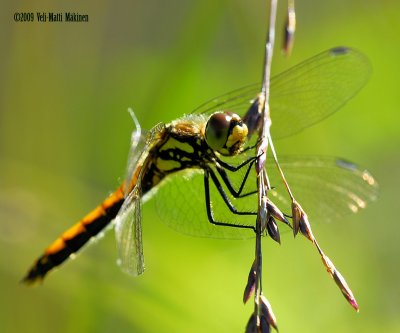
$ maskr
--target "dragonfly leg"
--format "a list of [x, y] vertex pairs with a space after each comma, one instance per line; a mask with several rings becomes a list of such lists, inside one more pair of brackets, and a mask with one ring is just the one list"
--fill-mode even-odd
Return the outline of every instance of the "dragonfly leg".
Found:
[[262, 140], [263, 139], [259, 138], [254, 145], [248, 146], [241, 151], [240, 154], [244, 153], [248, 151], [257, 147], [258, 145]]
[[231, 202], [227, 196], [218, 179], [212, 169], [204, 169], [204, 178], [205, 196], [207, 215], [210, 223], [216, 225], [233, 227], [238, 228], [244, 228], [251, 229], [255, 231], [255, 227], [247, 225], [237, 225], [230, 223], [226, 222], [216, 221], [212, 212], [210, 195], [209, 180], [210, 176], [217, 188], [221, 196], [229, 209], [233, 214], [240, 215], [257, 215], [257, 212], [244, 212], [238, 211]]
[[255, 156], [249, 158], [238, 165], [237, 166], [229, 164], [230, 163], [225, 162], [220, 159], [216, 157], [215, 156], [215, 161], [218, 162], [217, 164], [230, 171], [235, 172], [239, 170], [243, 167], [250, 163], [253, 164], [257, 158], [257, 156]]
[[253, 159], [250, 163], [242, 180], [238, 190], [235, 190], [232, 183], [231, 182], [225, 169], [219, 165], [217, 163], [216, 166], [217, 170], [228, 189], [231, 194], [236, 198], [239, 198], [248, 196], [257, 193], [257, 191], [256, 190], [243, 194], [242, 195], [242, 191], [245, 185], [249, 175], [251, 168], [254, 164], [255, 160]]

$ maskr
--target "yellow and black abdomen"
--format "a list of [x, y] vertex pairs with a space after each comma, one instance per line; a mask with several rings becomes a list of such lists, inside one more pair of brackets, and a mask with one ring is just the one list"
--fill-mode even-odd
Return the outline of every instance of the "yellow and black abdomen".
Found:
[[163, 178], [172, 173], [189, 168], [200, 168], [206, 163], [207, 147], [201, 133], [201, 118], [188, 117], [188, 119], [183, 119], [172, 123], [160, 129], [157, 128], [151, 133], [155, 135], [148, 151], [144, 151], [135, 168], [130, 184], [123, 184], [100, 205], [66, 231], [49, 246], [33, 265], [24, 278], [22, 282], [31, 283], [43, 279], [50, 270], [61, 264], [80, 249], [92, 238], [105, 228], [117, 215], [125, 199], [125, 186], [128, 186], [128, 192], [133, 190], [140, 180], [141, 192], [145, 194], [158, 185]]
[[62, 263], [86, 244], [91, 238], [95, 236], [107, 226], [117, 215], [124, 201], [124, 196], [122, 187], [120, 187], [112, 194], [100, 205], [88, 214], [82, 219], [66, 231], [58, 238], [45, 250], [43, 255], [39, 257], [27, 274], [23, 279], [23, 282], [30, 283], [43, 279], [50, 270]]

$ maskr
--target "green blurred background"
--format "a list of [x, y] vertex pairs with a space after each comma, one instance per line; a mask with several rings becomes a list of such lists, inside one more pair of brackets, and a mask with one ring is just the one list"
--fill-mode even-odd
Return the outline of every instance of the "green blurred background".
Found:
[[[160, 223], [151, 201], [144, 206], [144, 242], [147, 270], [143, 276], [134, 279], [122, 273], [116, 265], [116, 250], [112, 232], [48, 277], [43, 286], [29, 288], [18, 283], [32, 262], [59, 233], [83, 216], [117, 186], [124, 174], [132, 124], [126, 109], [132, 107], [144, 128], [179, 117], [204, 101], [241, 86], [260, 80], [266, 22], [266, 1], [160, 0], [124, 2], [100, 1], [2, 1], [0, 7], [0, 332], [242, 332], [252, 310], [252, 304], [242, 306], [241, 297], [253, 254], [253, 242], [198, 239], [176, 233]], [[276, 147], [280, 153], [322, 154], [345, 157], [367, 167], [378, 179], [381, 189], [380, 200], [361, 213], [330, 224], [315, 224], [313, 229], [321, 245], [347, 279], [360, 305], [360, 314], [355, 314], [326, 273], [314, 248], [303, 238], [283, 237], [281, 246], [264, 239], [264, 288], [277, 316], [280, 332], [400, 332], [400, 231], [397, 212], [400, 185], [399, 176], [399, 59], [400, 5], [398, 1], [348, 0], [324, 1], [308, 0], [297, 2], [298, 27], [294, 52], [289, 60], [276, 51], [273, 65], [275, 73], [332, 46], [345, 45], [359, 49], [368, 56], [374, 68], [372, 78], [359, 95], [334, 116], [299, 135], [279, 142]], [[15, 11], [71, 11], [89, 14], [90, 23], [15, 23], [12, 18]], [[282, 28], [285, 4], [281, 3], [277, 27]]]

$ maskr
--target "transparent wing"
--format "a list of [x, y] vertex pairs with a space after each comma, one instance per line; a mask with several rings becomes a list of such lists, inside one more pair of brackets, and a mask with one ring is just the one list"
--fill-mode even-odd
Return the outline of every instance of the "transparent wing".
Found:
[[141, 129], [139, 124], [133, 112], [129, 110], [136, 126], [131, 137], [131, 146], [128, 158], [127, 172], [125, 182], [125, 200], [115, 220], [115, 227], [117, 246], [119, 259], [118, 262], [124, 271], [134, 276], [141, 275], [144, 271], [144, 263], [142, 239], [142, 228], [141, 224], [142, 216], [141, 212], [142, 196], [141, 181], [142, 177], [148, 157], [148, 153], [153, 146], [157, 143], [158, 137], [162, 135], [162, 131], [166, 128], [163, 124], [158, 124], [149, 131], [144, 133]]
[[254, 100], [257, 96], [261, 89], [260, 83], [245, 86], [227, 93], [214, 98], [202, 104], [192, 111], [193, 113], [206, 114], [211, 114], [216, 111], [227, 110], [233, 111], [242, 116], [247, 110], [251, 105]]
[[[204, 172], [200, 169], [196, 170], [192, 169], [178, 172], [167, 177], [160, 185], [155, 196], [157, 212], [164, 223], [171, 228], [181, 233], [193, 236], [214, 238], [240, 239], [254, 237], [254, 231], [247, 229], [232, 228], [225, 226], [217, 226], [209, 222], [207, 217], [206, 208], [204, 186]], [[213, 184], [210, 184], [211, 200], [215, 219], [221, 221], [230, 223], [233, 225], [255, 225], [255, 216], [239, 216], [235, 215], [229, 211]], [[252, 196], [239, 201], [240, 206], [233, 197], [229, 199], [239, 208], [256, 212], [257, 196]]]
[[362, 54], [354, 50], [341, 48], [329, 50], [299, 64], [271, 80], [271, 102], [272, 136], [278, 138], [285, 137], [296, 133], [320, 121], [338, 110], [360, 90], [366, 83], [371, 71], [368, 59]]
[[[360, 90], [366, 83], [371, 71], [368, 59], [358, 51], [347, 48], [334, 48], [321, 53], [295, 66], [271, 79], [270, 106], [272, 123], [271, 132], [273, 138], [280, 138], [292, 135], [320, 121], [338, 110]], [[213, 99], [198, 107], [194, 112], [199, 113], [210, 113], [220, 110], [232, 110], [243, 117], [260, 91], [260, 84], [253, 84]]]
[[138, 164], [142, 163], [147, 155], [149, 133], [144, 133], [133, 111], [128, 109], [134, 123], [135, 127], [131, 135], [131, 144], [128, 158], [125, 182], [125, 200], [115, 220], [115, 228], [118, 256], [118, 263], [125, 272], [134, 276], [142, 274], [144, 270], [144, 261], [142, 243], [141, 220], [141, 201], [140, 174]]
[[[365, 207], [378, 197], [378, 185], [372, 176], [366, 171], [349, 162], [332, 157], [302, 156], [280, 158], [280, 163], [295, 196], [307, 213], [311, 222], [318, 221], [327, 221], [340, 218], [347, 214], [356, 212]], [[253, 232], [245, 229], [215, 226], [208, 221], [204, 197], [204, 174], [202, 170], [191, 170], [173, 174], [161, 184], [155, 197], [157, 210], [163, 222], [173, 229], [186, 234], [203, 237], [237, 239], [253, 237]], [[234, 214], [228, 209], [216, 190], [211, 184], [212, 207], [216, 218], [235, 225], [254, 225], [256, 216], [239, 216]], [[290, 202], [276, 168], [273, 163], [267, 161], [267, 171], [274, 189], [270, 193], [270, 199], [285, 213], [291, 215]], [[237, 199], [229, 197], [233, 204], [241, 211], [257, 211], [257, 198], [255, 194], [246, 197]], [[244, 194], [256, 189], [255, 173], [251, 171], [244, 190]], [[244, 176], [240, 173], [228, 173], [232, 181], [237, 188]]]
[[[126, 172], [125, 183], [128, 186], [125, 186], [125, 191], [129, 191], [129, 183], [130, 185], [134, 176], [137, 165], [142, 155], [146, 148], [146, 144], [147, 142], [146, 137], [149, 135], [148, 132], [143, 132], [139, 123], [134, 113], [130, 108], [128, 110], [135, 124], [135, 128], [131, 135], [131, 143], [130, 150], [128, 155], [128, 159]], [[129, 195], [125, 192], [125, 196]]]
[[141, 193], [139, 183], [129, 194], [126, 198], [124, 203], [120, 210], [116, 219], [116, 223], [115, 228], [118, 254], [119, 258], [118, 262], [122, 269], [122, 270], [131, 275], [138, 276], [144, 272], [144, 261], [142, 241], [141, 212]]
[[[311, 221], [316, 221], [320, 220], [329, 221], [341, 218], [349, 213], [355, 213], [365, 208], [378, 197], [378, 184], [371, 174], [367, 171], [350, 162], [335, 157], [311, 156], [284, 156], [279, 158], [279, 162], [291, 189], [296, 199], [306, 211]], [[271, 198], [280, 208], [290, 213], [290, 202], [275, 166], [274, 162], [267, 161], [267, 171], [272, 181], [271, 185], [275, 188], [271, 192]]]

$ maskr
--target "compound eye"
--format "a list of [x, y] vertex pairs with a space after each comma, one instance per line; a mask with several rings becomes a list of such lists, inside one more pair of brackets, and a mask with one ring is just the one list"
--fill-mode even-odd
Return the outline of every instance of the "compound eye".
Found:
[[214, 150], [219, 151], [226, 146], [226, 143], [230, 134], [232, 116], [229, 113], [217, 112], [211, 115], [207, 123], [205, 131], [205, 138], [208, 146]]

